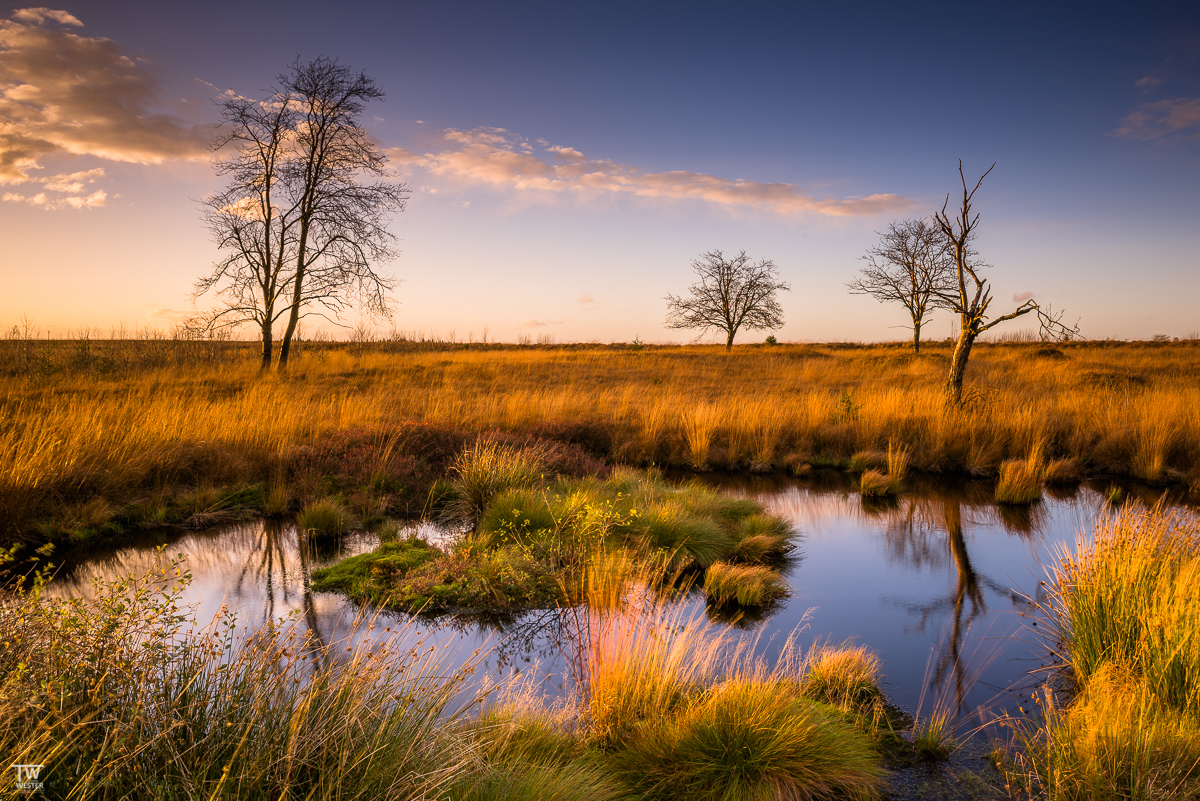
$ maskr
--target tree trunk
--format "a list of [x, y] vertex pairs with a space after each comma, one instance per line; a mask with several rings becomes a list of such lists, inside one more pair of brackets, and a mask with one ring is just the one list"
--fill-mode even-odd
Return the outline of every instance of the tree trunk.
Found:
[[280, 349], [278, 369], [281, 373], [287, 369], [290, 352], [290, 345], [298, 323], [301, 303], [303, 296], [303, 283], [305, 275], [305, 262], [309, 224], [306, 218], [301, 223], [294, 288], [288, 323]]
[[946, 399], [949, 404], [957, 405], [961, 404], [963, 383], [965, 372], [973, 342], [977, 335], [974, 324], [964, 319], [953, 355], [950, 369], [945, 388]]
[[278, 371], [282, 372], [287, 369], [290, 352], [291, 341], [295, 331], [298, 321], [298, 306], [294, 304], [292, 307], [287, 328], [285, 330], [284, 336], [280, 346], [279, 357], [277, 365]]
[[262, 359], [260, 371], [264, 372], [269, 370], [271, 366], [273, 345], [272, 321], [270, 316], [266, 316], [263, 321], [262, 326]]
[[919, 355], [920, 345], [920, 333], [921, 325], [920, 321], [914, 321], [913, 330], [913, 338], [914, 354]]
[[726, 351], [729, 352], [731, 351], [734, 339], [735, 332], [733, 330], [727, 331]]

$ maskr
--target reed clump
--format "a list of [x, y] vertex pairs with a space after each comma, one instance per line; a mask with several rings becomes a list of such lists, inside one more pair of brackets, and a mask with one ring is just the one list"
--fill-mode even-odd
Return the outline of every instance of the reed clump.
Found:
[[1080, 541], [1074, 553], [1062, 553], [1046, 608], [1067, 690], [1064, 705], [1048, 689], [1043, 704], [1047, 723], [1043, 731], [1025, 732], [1024, 765], [1029, 783], [1051, 799], [1186, 798], [1200, 794], [1200, 525], [1191, 514], [1127, 509], [1098, 524], [1091, 541]]

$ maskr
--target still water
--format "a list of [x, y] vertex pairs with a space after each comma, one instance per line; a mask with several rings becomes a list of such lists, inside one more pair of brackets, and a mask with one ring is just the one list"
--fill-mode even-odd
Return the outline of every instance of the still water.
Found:
[[[770, 659], [796, 630], [802, 645], [820, 640], [865, 644], [882, 658], [888, 697], [909, 712], [929, 712], [936, 703], [953, 711], [967, 729], [1018, 708], [1038, 681], [1043, 655], [1029, 605], [1043, 596], [1048, 567], [1109, 509], [1098, 484], [1056, 494], [1027, 509], [1001, 508], [991, 502], [991, 487], [985, 484], [914, 481], [904, 496], [890, 504], [864, 503], [846, 476], [833, 475], [806, 481], [776, 477], [707, 477], [701, 479], [732, 494], [756, 499], [792, 523], [798, 546], [785, 571], [792, 595], [757, 619], [737, 624], [756, 639], [758, 652]], [[291, 523], [255, 520], [196, 533], [156, 532], [122, 547], [73, 555], [53, 583], [56, 594], [90, 595], [94, 581], [141, 573], [180, 553], [193, 577], [183, 597], [203, 623], [227, 607], [235, 610], [240, 627], [248, 632], [268, 621], [286, 620], [309, 629], [326, 642], [355, 637], [359, 608], [339, 594], [313, 592], [309, 579], [312, 570], [377, 545], [371, 534], [350, 535], [333, 550], [322, 552], [303, 547]], [[376, 619], [376, 629], [399, 625], [404, 635], [447, 647], [452, 664], [478, 656], [477, 680], [530, 671], [552, 696], [571, 686], [557, 612], [547, 610], [506, 619], [413, 619], [394, 612]], [[1157, 491], [1127, 487], [1134, 502], [1152, 504], [1160, 500]], [[434, 539], [444, 534], [428, 524], [413, 524], [414, 533]], [[698, 615], [706, 614], [702, 598], [684, 601]], [[729, 625], [714, 618], [714, 628]]]

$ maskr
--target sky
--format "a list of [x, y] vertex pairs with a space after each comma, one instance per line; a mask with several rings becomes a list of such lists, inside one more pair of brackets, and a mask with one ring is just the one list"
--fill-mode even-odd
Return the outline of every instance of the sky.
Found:
[[[1001, 313], [1027, 295], [1066, 312], [1088, 338], [1184, 337], [1200, 331], [1200, 10], [1196, 3], [583, 3], [364, 2], [271, 4], [93, 1], [38, 7], [0, 2], [0, 332], [29, 322], [42, 336], [172, 326], [193, 312], [192, 288], [219, 256], [199, 213], [203, 199], [223, 187], [210, 153], [223, 93], [265, 98], [289, 62], [326, 55], [370, 74], [387, 95], [367, 108], [362, 121], [412, 194], [391, 223], [401, 255], [380, 269], [398, 279], [392, 320], [375, 323], [377, 332], [406, 331], [459, 339], [684, 342], [694, 334], [665, 329], [666, 293], [682, 294], [693, 280], [690, 261], [713, 249], [771, 259], [792, 290], [782, 295], [782, 341], [904, 339], [906, 311], [845, 290], [889, 221], [932, 214], [958, 186], [958, 160], [971, 180], [996, 164], [976, 196], [979, 247]], [[932, 339], [949, 336], [953, 322], [942, 312], [925, 330]], [[766, 332], [743, 332], [738, 341], [760, 341]]]

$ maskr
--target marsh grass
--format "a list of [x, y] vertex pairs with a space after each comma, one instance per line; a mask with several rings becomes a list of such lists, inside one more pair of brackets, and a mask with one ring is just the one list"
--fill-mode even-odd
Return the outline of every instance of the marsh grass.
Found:
[[765, 606], [775, 600], [788, 594], [786, 583], [778, 571], [762, 565], [739, 565], [716, 561], [707, 568], [704, 578], [704, 593], [713, 601], [719, 604], [736, 604], [749, 607]]
[[[355, 599], [433, 613], [467, 610], [502, 611], [579, 604], [589, 595], [588, 582], [604, 580], [596, 567], [617, 568], [625, 556], [658, 570], [660, 582], [711, 570], [723, 561], [766, 562], [777, 560], [789, 550], [791, 531], [784, 520], [764, 514], [758, 502], [726, 497], [697, 483], [671, 486], [659, 474], [625, 468], [614, 470], [608, 479], [553, 476], [538, 472], [525, 451], [489, 449], [481, 460], [468, 449], [463, 458], [470, 461], [470, 499], [449, 499], [448, 507], [479, 509], [477, 525], [437, 548], [418, 542], [383, 542], [378, 549], [313, 573], [317, 587], [347, 591]], [[766, 604], [786, 591], [781, 577], [767, 566], [723, 566], [714, 575], [725, 576], [732, 597], [740, 594], [745, 604]], [[421, 560], [409, 558], [420, 549]], [[728, 578], [732, 569], [741, 579]], [[506, 460], [521, 462], [515, 469]]]
[[[988, 390], [977, 404], [949, 414], [940, 401], [948, 346], [931, 342], [925, 358], [911, 360], [898, 345], [783, 345], [767, 348], [646, 347], [637, 353], [601, 346], [482, 347], [401, 340], [363, 345], [305, 344], [287, 379], [258, 375], [252, 346], [244, 343], [175, 343], [169, 348], [224, 355], [176, 361], [136, 357], [137, 343], [90, 341], [92, 352], [122, 351], [120, 370], [74, 369], [60, 358], [71, 343], [0, 342], [0, 452], [13, 455], [0, 464], [0, 527], [8, 538], [29, 534], [33, 521], [53, 518], [55, 506], [102, 498], [118, 509], [156, 487], [267, 485], [283, 474], [298, 502], [357, 488], [385, 476], [390, 502], [417, 512], [458, 451], [482, 431], [568, 442], [593, 455], [628, 463], [741, 468], [768, 462], [796, 467], [843, 464], [858, 452], [884, 452], [890, 442], [910, 450], [910, 470], [993, 475], [1004, 460], [1025, 458], [1037, 437], [1046, 443], [1045, 460], [1075, 458], [1091, 472], [1168, 481], [1193, 472], [1200, 459], [1200, 426], [1193, 399], [1200, 393], [1199, 343], [1072, 343], [1061, 348], [1067, 360], [1028, 359], [1033, 344], [982, 344], [973, 355], [968, 381]], [[1089, 374], [1136, 376], [1136, 391], [1097, 385]], [[55, 350], [46, 374], [36, 367], [43, 351]]]
[[477, 523], [495, 495], [506, 490], [533, 487], [545, 480], [547, 454], [543, 446], [524, 447], [487, 440], [478, 440], [460, 454], [452, 466], [450, 483], [454, 493], [444, 507], [449, 518]]
[[927, 762], [948, 761], [957, 744], [952, 713], [945, 709], [936, 709], [928, 715], [915, 718], [911, 728], [913, 749], [918, 759]]
[[881, 676], [881, 663], [878, 657], [862, 646], [833, 646], [825, 642], [818, 641], [814, 644], [805, 657], [801, 672], [803, 676], [801, 687], [804, 696], [847, 710], [858, 711], [871, 710], [882, 701], [883, 696], [879, 688]]
[[999, 504], [1018, 505], [1030, 504], [1041, 500], [1045, 476], [1045, 466], [1042, 455], [1042, 445], [1038, 443], [1033, 447], [1028, 455], [1023, 459], [1005, 461], [1001, 466], [995, 492], [995, 499]]
[[402, 647], [365, 640], [323, 643], [294, 626], [266, 627], [247, 638], [226, 613], [201, 628], [178, 600], [190, 577], [183, 562], [169, 561], [147, 575], [96, 585], [94, 599], [56, 599], [44, 592], [45, 576], [0, 595], [0, 633], [6, 646], [0, 656], [1, 749], [14, 760], [46, 765], [41, 774], [49, 796], [81, 799], [132, 798], [426, 798], [441, 791], [467, 759], [455, 726], [467, 709], [455, 700], [470, 669], [451, 669], [443, 653], [410, 636]]
[[1049, 799], [1147, 799], [1190, 798], [1200, 794], [1200, 523], [1188, 512], [1138, 511], [1128, 507], [1100, 522], [1090, 540], [1081, 539], [1074, 552], [1062, 551], [1044, 610], [1067, 704], [1061, 704], [1048, 689], [1042, 705], [1046, 723], [1043, 730], [1020, 729], [1024, 747], [1020, 762], [1030, 786], [1041, 789]]
[[338, 498], [325, 498], [307, 503], [296, 518], [297, 526], [300, 530], [314, 537], [322, 538], [337, 537], [354, 528], [357, 522], [352, 512]]

